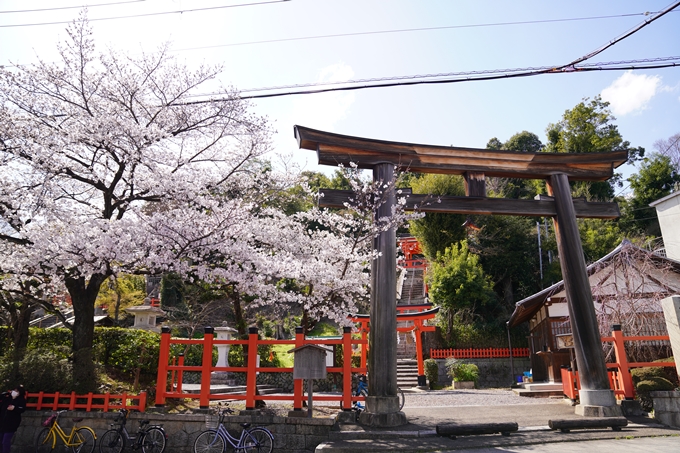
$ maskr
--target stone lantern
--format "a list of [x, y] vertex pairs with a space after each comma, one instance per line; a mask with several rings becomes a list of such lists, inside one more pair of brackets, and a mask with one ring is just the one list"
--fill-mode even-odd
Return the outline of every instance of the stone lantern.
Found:
[[[224, 321], [221, 327], [215, 327], [214, 330], [215, 336], [217, 340], [231, 340], [233, 334], [237, 332], [235, 328], [228, 327], [226, 321]], [[230, 344], [220, 344], [216, 345], [218, 352], [217, 367], [229, 367], [228, 358], [230, 348]], [[231, 378], [231, 373], [227, 372], [218, 371], [211, 374], [211, 382], [215, 384], [221, 384], [234, 385], [234, 379]]]
[[161, 308], [150, 304], [150, 299], [146, 298], [143, 305], [135, 306], [126, 308], [125, 311], [134, 315], [134, 322], [133, 329], [149, 330], [157, 332], [160, 332], [160, 328], [156, 326], [157, 318], [164, 316], [165, 312]]

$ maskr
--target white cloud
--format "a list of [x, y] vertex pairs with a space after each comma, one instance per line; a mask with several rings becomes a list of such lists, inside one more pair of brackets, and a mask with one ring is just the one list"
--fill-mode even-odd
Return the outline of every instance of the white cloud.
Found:
[[622, 76], [617, 79], [608, 87], [602, 90], [601, 95], [602, 99], [610, 103], [610, 108], [615, 115], [623, 115], [644, 110], [647, 106], [649, 102], [661, 88], [661, 77], [657, 76], [637, 75], [631, 71], [627, 71]]
[[[290, 117], [292, 123], [326, 131], [333, 131], [336, 124], [347, 115], [355, 99], [354, 94], [345, 92], [331, 92], [327, 93], [317, 94], [307, 96], [303, 95], [296, 99]], [[354, 73], [351, 67], [341, 63], [323, 68], [317, 79], [318, 83], [339, 82], [348, 80], [353, 77]]]

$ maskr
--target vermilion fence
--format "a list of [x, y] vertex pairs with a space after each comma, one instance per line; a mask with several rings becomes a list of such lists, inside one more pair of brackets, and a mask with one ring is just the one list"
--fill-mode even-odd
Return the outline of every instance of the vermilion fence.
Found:
[[[313, 398], [319, 401], [338, 401], [344, 409], [351, 409], [353, 401], [364, 401], [364, 396], [352, 396], [352, 373], [366, 373], [365, 363], [360, 367], [352, 367], [352, 346], [368, 344], [366, 339], [352, 339], [351, 328], [345, 328], [341, 339], [306, 339], [301, 328], [296, 329], [295, 340], [260, 340], [257, 328], [250, 328], [248, 340], [216, 340], [211, 327], [205, 327], [204, 339], [187, 339], [171, 338], [170, 329], [163, 327], [161, 336], [156, 394], [156, 405], [163, 405], [168, 398], [198, 399], [201, 408], [208, 408], [211, 400], [233, 399], [245, 401], [246, 409], [254, 409], [256, 401], [280, 400], [293, 402], [294, 409], [303, 409], [303, 379], [294, 379], [294, 394], [264, 395], [256, 395], [256, 373], [267, 373], [294, 372], [292, 367], [257, 367], [257, 353], [259, 345], [270, 345], [285, 344], [290, 345], [291, 349], [308, 344], [321, 345], [343, 345], [343, 365], [339, 367], [327, 367], [327, 372], [342, 373], [342, 395], [318, 395]], [[246, 393], [237, 394], [231, 393], [225, 394], [211, 393], [211, 372], [237, 372], [246, 373]], [[246, 359], [246, 367], [218, 367], [212, 365], [213, 355], [213, 347], [219, 345], [238, 345], [246, 346], [249, 352]], [[170, 348], [171, 344], [197, 344], [203, 347], [202, 366], [187, 366], [180, 362], [176, 364], [170, 362]], [[185, 372], [201, 372], [200, 394], [182, 392], [181, 377], [174, 386], [175, 375], [180, 376]]]
[[[459, 358], [503, 358], [510, 357], [510, 348], [470, 348], [468, 349], [430, 349], [430, 357], [434, 359]], [[512, 357], [529, 357], [529, 348], [512, 348]]]
[[[669, 340], [669, 335], [645, 336], [623, 336], [620, 325], [613, 325], [612, 337], [601, 337], [602, 342], [612, 342], [615, 354], [616, 363], [607, 363], [611, 388], [618, 399], [633, 399], [635, 396], [635, 390], [631, 376], [630, 369], [644, 367], [675, 367], [675, 362], [628, 362], [627, 356], [625, 350], [625, 341], [650, 341]], [[578, 392], [580, 388], [580, 383], [577, 371], [563, 368], [561, 372], [564, 395], [573, 400], [578, 399]]]
[[68, 393], [51, 393], [39, 392], [37, 393], [27, 393], [27, 407], [39, 410], [60, 410], [60, 409], [89, 411], [96, 410], [102, 410], [105, 412], [122, 408], [133, 409], [143, 412], [145, 411], [147, 397], [145, 392], [142, 392], [138, 395], [129, 395], [125, 392], [119, 395], [105, 394], [97, 394], [89, 393], [85, 395], [78, 395], [74, 392]]

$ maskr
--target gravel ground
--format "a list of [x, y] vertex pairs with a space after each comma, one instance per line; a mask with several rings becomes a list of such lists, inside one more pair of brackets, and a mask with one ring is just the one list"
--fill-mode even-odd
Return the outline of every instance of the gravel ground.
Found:
[[419, 391], [405, 392], [405, 407], [440, 407], [463, 406], [488, 406], [511, 405], [546, 404], [564, 404], [561, 398], [543, 398], [521, 397], [506, 389], [476, 389], [474, 390], [453, 390]]
[[[404, 411], [412, 410], [414, 414], [426, 415], [427, 411], [423, 412], [423, 408], [442, 408], [479, 406], [483, 407], [498, 406], [517, 406], [519, 411], [519, 406], [554, 405], [561, 405], [567, 408], [562, 398], [541, 398], [521, 397], [506, 389], [445, 390], [425, 391], [413, 389], [405, 391], [405, 400]], [[314, 417], [326, 417], [336, 414], [339, 409], [339, 402], [314, 400]], [[292, 407], [291, 401], [267, 401], [267, 407], [264, 412], [274, 415], [285, 416]], [[230, 406], [237, 410], [245, 408], [243, 402], [231, 402]], [[328, 393], [319, 393], [313, 395], [331, 395]], [[573, 412], [572, 407], [567, 410]], [[439, 412], [433, 409], [432, 413]]]

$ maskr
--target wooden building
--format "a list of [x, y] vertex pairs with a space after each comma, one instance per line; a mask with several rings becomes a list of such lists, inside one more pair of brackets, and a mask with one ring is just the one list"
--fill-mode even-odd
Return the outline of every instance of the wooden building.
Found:
[[[635, 246], [625, 239], [615, 250], [587, 267], [599, 328], [601, 336], [609, 336], [612, 324], [621, 324], [625, 335], [667, 335], [660, 300], [674, 294], [680, 294], [680, 262], [653, 253]], [[530, 330], [529, 343], [534, 381], [560, 381], [560, 365], [572, 365], [573, 359], [569, 345], [572, 329], [569, 318], [564, 282], [561, 281], [517, 303], [508, 323], [509, 328], [528, 321]], [[665, 341], [641, 345], [640, 354], [653, 354], [665, 345]]]

